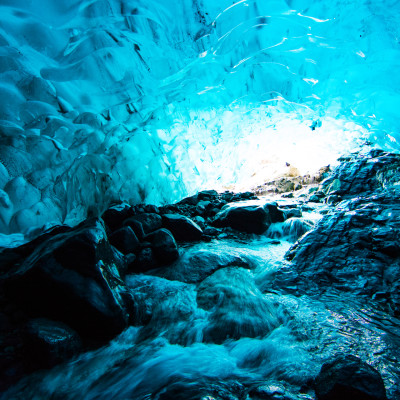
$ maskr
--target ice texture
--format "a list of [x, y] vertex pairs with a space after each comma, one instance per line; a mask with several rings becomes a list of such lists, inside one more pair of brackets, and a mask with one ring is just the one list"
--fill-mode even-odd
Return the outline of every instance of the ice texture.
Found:
[[267, 165], [289, 162], [302, 172], [333, 161], [340, 154], [370, 140], [376, 147], [399, 151], [400, 63], [400, 3], [396, 0], [375, 1], [229, 0], [0, 0], [0, 233], [26, 233], [35, 228], [63, 222], [75, 223], [87, 216], [100, 213], [113, 201], [161, 203], [171, 202], [202, 188], [246, 187], [256, 179], [265, 180], [271, 172]]

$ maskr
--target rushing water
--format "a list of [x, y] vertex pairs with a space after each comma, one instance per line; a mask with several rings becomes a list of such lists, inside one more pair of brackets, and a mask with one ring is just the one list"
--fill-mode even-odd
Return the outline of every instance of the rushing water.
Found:
[[[288, 293], [286, 288], [275, 286], [273, 278], [276, 271], [286, 265], [283, 256], [292, 243], [284, 239], [281, 229], [280, 240], [270, 238], [271, 234], [254, 238], [247, 242], [224, 239], [193, 245], [181, 250], [183, 254], [166, 279], [160, 270], [151, 275], [130, 275], [127, 282], [135, 296], [139, 312], [153, 316], [146, 325], [129, 328], [103, 348], [83, 354], [72, 360], [49, 371], [39, 372], [25, 379], [3, 396], [4, 399], [192, 399], [208, 398], [233, 399], [243, 391], [243, 387], [259, 384], [282, 385], [291, 393], [306, 392], [307, 384], [318, 372], [324, 360], [340, 353], [357, 355], [378, 369], [383, 377], [391, 399], [400, 397], [400, 321], [389, 316], [364, 299], [348, 293], [328, 292], [318, 298], [311, 293], [297, 296]], [[304, 393], [297, 399], [313, 399], [312, 395]], [[209, 269], [218, 264], [226, 266], [213, 272]], [[199, 269], [205, 269], [209, 276], [204, 279]], [[275, 228], [272, 236], [276, 237], [279, 229]], [[197, 254], [204, 263], [196, 261]]]

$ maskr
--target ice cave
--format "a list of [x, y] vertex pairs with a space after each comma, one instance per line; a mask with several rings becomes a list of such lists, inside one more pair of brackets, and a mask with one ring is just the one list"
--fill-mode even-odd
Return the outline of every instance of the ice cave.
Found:
[[391, 0], [0, 0], [0, 399], [65, 400], [400, 400], [400, 63], [400, 1]]

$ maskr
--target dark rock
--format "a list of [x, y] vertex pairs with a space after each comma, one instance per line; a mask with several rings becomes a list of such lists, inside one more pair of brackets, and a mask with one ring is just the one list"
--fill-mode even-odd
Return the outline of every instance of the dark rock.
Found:
[[82, 343], [77, 333], [66, 324], [42, 318], [38, 318], [29, 321], [25, 329], [25, 349], [24, 353], [26, 362], [30, 364], [28, 368], [34, 370], [40, 368], [50, 368], [57, 364], [67, 360], [73, 356], [78, 354], [82, 349]]
[[386, 400], [386, 390], [382, 379], [379, 373], [372, 367], [358, 358], [353, 356], [341, 356], [335, 360], [324, 364], [315, 382], [315, 390], [318, 400]]
[[116, 230], [122, 227], [124, 220], [128, 218], [133, 215], [133, 210], [128, 206], [124, 206], [115, 206], [110, 208], [103, 213], [102, 218], [105, 223], [107, 227], [111, 232]]
[[133, 218], [128, 218], [123, 222], [123, 226], [128, 226], [132, 229], [136, 236], [139, 240], [143, 240], [144, 236], [145, 236], [145, 232], [144, 232], [142, 223], [137, 220]]
[[125, 262], [127, 266], [128, 271], [129, 270], [131, 265], [135, 262], [136, 258], [137, 258], [135, 254], [130, 253], [126, 255], [125, 256]]
[[400, 155], [387, 153], [382, 151], [378, 152], [373, 150], [367, 155], [355, 155], [347, 159], [334, 170], [330, 176], [321, 183], [322, 189], [325, 194], [335, 194], [347, 198], [364, 193], [368, 194], [372, 192], [394, 184], [400, 180]]
[[75, 329], [83, 338], [90, 342], [107, 340], [119, 333], [126, 327], [127, 317], [120, 294], [123, 289], [123, 284], [118, 271], [124, 269], [124, 261], [120, 253], [115, 250], [108, 242], [103, 224], [98, 220], [84, 223], [66, 233], [58, 234], [40, 244], [24, 262], [8, 271], [1, 270], [0, 282], [8, 299], [16, 304], [29, 315], [35, 317], [44, 317], [61, 321]]
[[184, 205], [196, 205], [199, 200], [198, 197], [197, 193], [196, 195], [185, 198], [178, 202], [180, 203], [177, 204]]
[[220, 209], [215, 207], [213, 208], [211, 208], [206, 211], [206, 216], [209, 217], [214, 217], [218, 212], [219, 214]]
[[326, 197], [324, 201], [327, 204], [335, 204], [341, 201], [342, 200], [341, 196], [337, 195], [330, 195]]
[[206, 191], [202, 191], [197, 194], [198, 201], [205, 200], [209, 201], [217, 199], [219, 196], [218, 192], [214, 190], [204, 190]]
[[185, 216], [177, 214], [165, 214], [162, 216], [163, 226], [172, 232], [173, 236], [179, 241], [193, 241], [200, 240], [203, 233], [201, 228], [189, 218]]
[[159, 400], [239, 400], [246, 400], [246, 390], [245, 386], [238, 382], [229, 379], [222, 381], [213, 380], [203, 377], [198, 382], [189, 380], [188, 378], [182, 378], [177, 381], [173, 381], [168, 384], [168, 386], [162, 388], [159, 393], [156, 393], [154, 397]]
[[286, 390], [282, 385], [278, 383], [268, 384], [259, 386], [250, 390], [249, 393], [251, 399], [270, 400], [282, 400], [288, 398], [285, 396]]
[[279, 209], [276, 202], [272, 202], [274, 203], [268, 203], [263, 207], [268, 209], [268, 214], [269, 212], [270, 218], [272, 223], [281, 222], [283, 222], [285, 219], [285, 214], [283, 210]]
[[294, 195], [291, 191], [290, 193], [286, 193], [282, 194], [282, 198], [293, 198], [294, 196]]
[[199, 216], [195, 216], [193, 219], [193, 223], [194, 222], [202, 229], [204, 229], [205, 225], [205, 219], [203, 217]]
[[149, 204], [145, 204], [147, 205], [144, 205], [143, 209], [145, 213], [154, 213], [159, 214], [159, 212], [160, 212], [158, 207], [154, 205]]
[[315, 194], [314, 194], [310, 196], [309, 201], [312, 202], [318, 203], [321, 202], [321, 198]]
[[160, 263], [164, 264], [168, 264], [174, 261], [179, 257], [179, 253], [177, 245], [173, 236], [171, 232], [166, 229], [162, 228], [146, 236], [146, 239], [151, 242], [154, 254]]
[[160, 215], [155, 213], [143, 213], [133, 216], [131, 219], [135, 220], [141, 223], [145, 234], [147, 234], [156, 230], [162, 227], [162, 219]]
[[134, 253], [139, 244], [139, 241], [133, 230], [129, 226], [125, 226], [115, 231], [109, 236], [109, 240], [111, 244], [124, 254]]
[[161, 268], [153, 273], [154, 275], [165, 278], [169, 280], [190, 283], [197, 283], [202, 281], [208, 276], [220, 269], [234, 266], [246, 269], [254, 269], [256, 264], [249, 255], [230, 249], [207, 250], [203, 248], [201, 243], [185, 250], [177, 261], [173, 264], [171, 268]]
[[146, 272], [155, 268], [158, 266], [158, 263], [154, 253], [151, 247], [146, 247], [142, 249], [141, 249], [137, 256], [136, 260], [131, 264], [130, 268], [131, 272]]
[[264, 207], [257, 205], [245, 205], [238, 203], [240, 204], [230, 204], [224, 207], [216, 216], [212, 224], [217, 227], [230, 227], [237, 230], [249, 233], [253, 233], [260, 234], [267, 230], [267, 229], [271, 223], [271, 218], [268, 211]]
[[[315, 229], [311, 231], [292, 247], [286, 256], [292, 263], [292, 283], [285, 280], [279, 284], [291, 286], [294, 281], [301, 291], [319, 293], [328, 289], [339, 289], [373, 297], [378, 293], [387, 299], [383, 305], [392, 313], [400, 316], [400, 252], [398, 248], [400, 225], [400, 206], [398, 202], [399, 194], [397, 187], [393, 187], [382, 192], [378, 195], [357, 198], [341, 204], [340, 208], [326, 215], [320, 220]], [[279, 271], [277, 275], [278, 280], [284, 277]]]
[[209, 209], [211, 205], [212, 208], [212, 203], [209, 201], [199, 201], [196, 207], [196, 213], [197, 213], [201, 215], [205, 213], [207, 209]]
[[204, 234], [212, 236], [216, 236], [220, 234], [221, 232], [221, 230], [213, 227], [208, 227], [206, 228], [205, 228], [203, 232], [204, 232]]
[[296, 208], [291, 209], [287, 210], [285, 212], [286, 219], [293, 218], [291, 217], [300, 218], [302, 217], [302, 213], [300, 209]]

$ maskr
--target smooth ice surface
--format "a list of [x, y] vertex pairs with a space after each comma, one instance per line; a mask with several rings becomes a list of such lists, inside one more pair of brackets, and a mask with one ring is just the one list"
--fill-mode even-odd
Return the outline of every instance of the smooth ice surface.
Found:
[[355, 1], [251, 0], [232, 1], [222, 0], [123, 0], [0, 0], [0, 233], [21, 233], [48, 224], [64, 222], [75, 223], [87, 215], [100, 213], [113, 200], [158, 203], [171, 202], [202, 188], [247, 188], [280, 173], [286, 161], [303, 173], [333, 162], [338, 155], [356, 148], [368, 140], [377, 147], [399, 151], [399, 73], [400, 2], [393, 0], [375, 2], [368, 0]]

